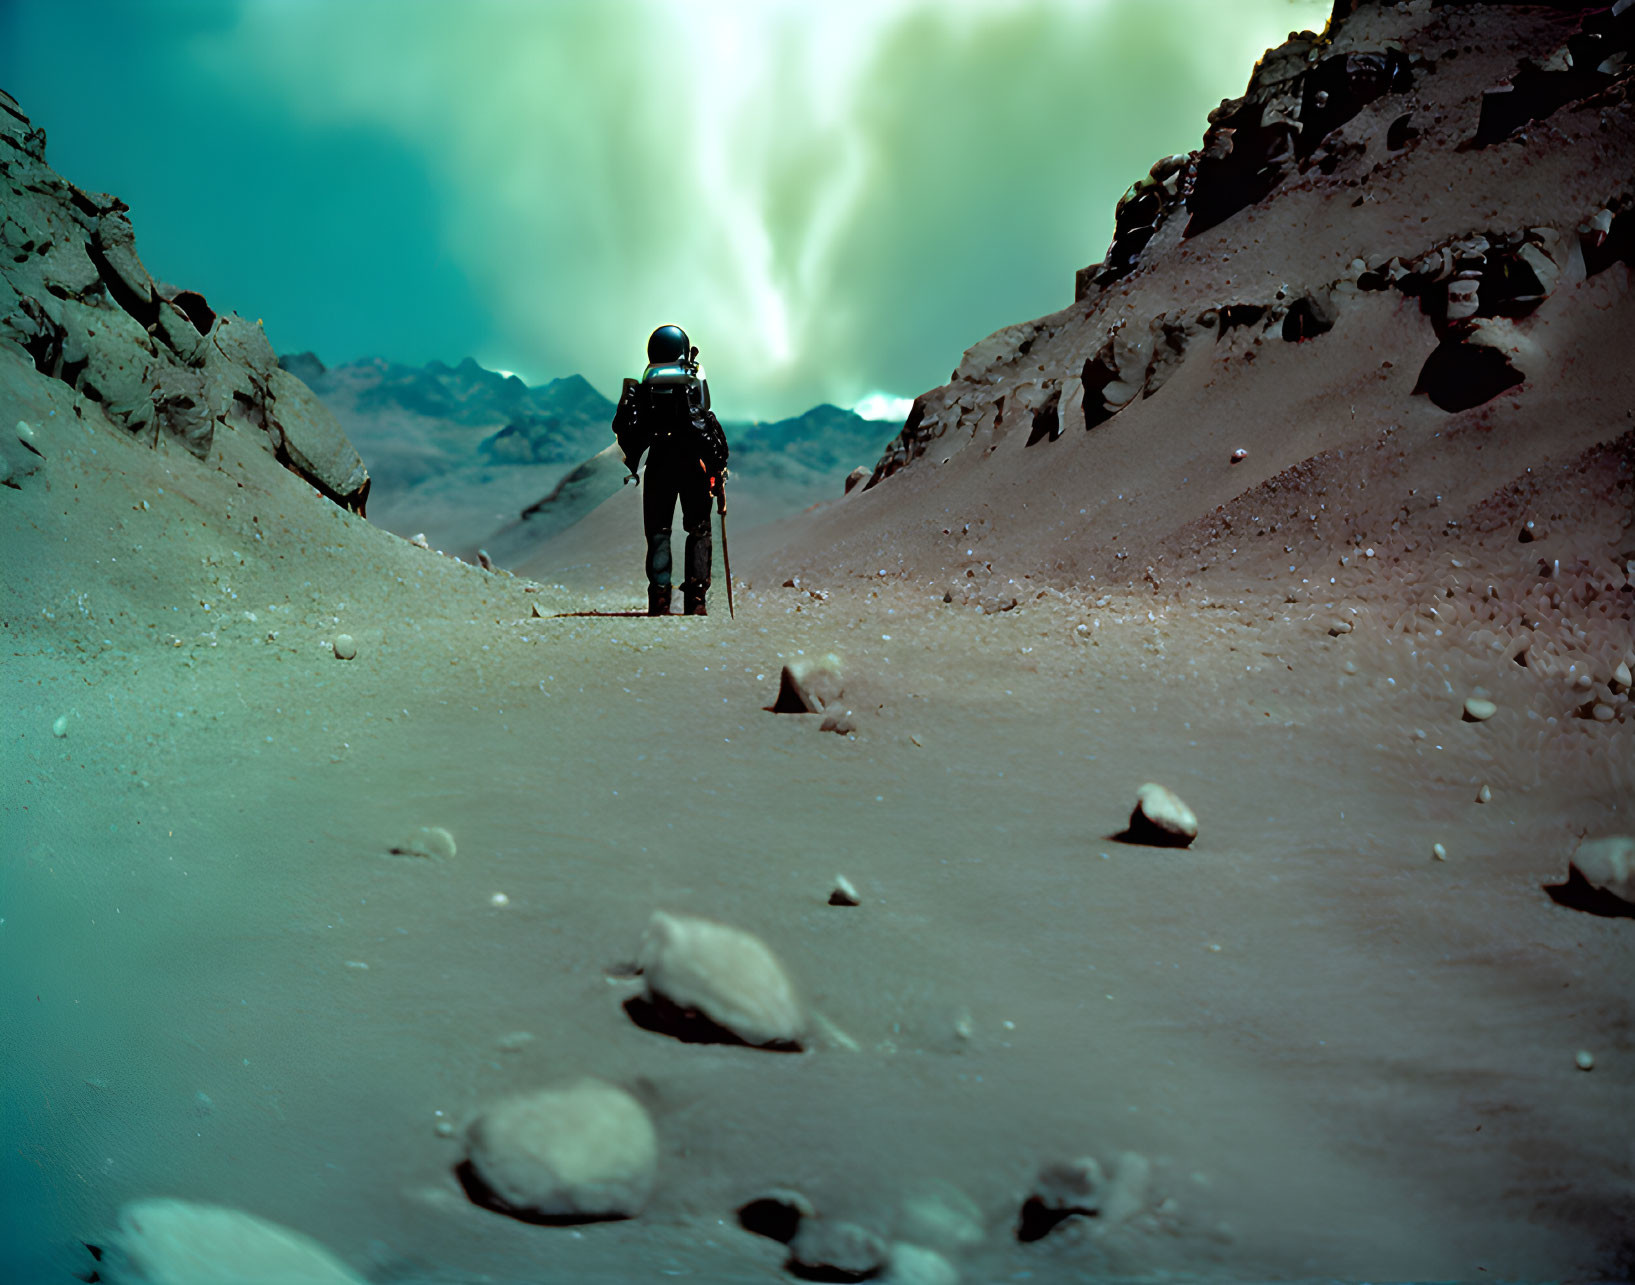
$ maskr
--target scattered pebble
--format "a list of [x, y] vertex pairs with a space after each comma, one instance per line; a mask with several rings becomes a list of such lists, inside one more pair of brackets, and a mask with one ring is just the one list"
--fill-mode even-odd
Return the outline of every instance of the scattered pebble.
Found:
[[389, 849], [392, 854], [414, 856], [437, 860], [447, 860], [455, 857], [457, 850], [454, 838], [447, 829], [434, 826], [420, 826]]
[[932, 1249], [910, 1242], [896, 1242], [890, 1248], [888, 1262], [884, 1273], [875, 1278], [884, 1285], [958, 1285], [959, 1270], [946, 1257]]
[[1230, 463], [1235, 464], [1240, 463], [1248, 457], [1247, 449], [1239, 448], [1233, 451], [1230, 458]]
[[799, 1230], [790, 1242], [789, 1269], [797, 1274], [828, 1281], [861, 1281], [876, 1276], [886, 1264], [888, 1256], [886, 1243], [881, 1237], [855, 1223], [809, 1218], [802, 1221]]
[[62, 715], [55, 720], [52, 726], [52, 732], [55, 737], [60, 738], [66, 737], [68, 730], [68, 719], [66, 715]]
[[1597, 702], [1592, 708], [1592, 716], [1595, 721], [1606, 722], [1613, 721], [1616, 717], [1616, 710], [1605, 702]]
[[1630, 668], [1627, 662], [1621, 661], [1613, 671], [1610, 677], [1610, 684], [1616, 691], [1627, 691], [1631, 689], [1632, 683], [1632, 677]]
[[423, 549], [429, 549], [429, 543], [424, 533], [416, 533], [411, 539], [411, 543]]
[[446, 1138], [453, 1137], [456, 1131], [452, 1122], [447, 1120], [439, 1120], [434, 1127], [434, 1131], [437, 1136]]
[[902, 1201], [897, 1234], [910, 1241], [944, 1251], [963, 1251], [980, 1244], [986, 1239], [985, 1219], [976, 1202], [963, 1190], [948, 1181], [934, 1180], [911, 1191]]
[[1481, 804], [1486, 804], [1492, 801], [1492, 793], [1488, 785], [1484, 783], [1477, 792], [1475, 801]]
[[503, 907], [509, 905], [509, 897], [504, 892], [496, 892], [491, 896], [490, 901], [491, 905], [498, 907]]
[[1335, 637], [1348, 634], [1354, 630], [1354, 622], [1347, 619], [1335, 619], [1329, 624], [1328, 634]]
[[828, 899], [828, 904], [836, 906], [856, 906], [860, 904], [860, 898], [854, 885], [843, 875], [836, 874], [834, 885]]
[[1447, 857], [1447, 851], [1445, 847], [1441, 842], [1433, 844], [1432, 851], [1433, 858], [1438, 861], [1446, 861]]
[[1575, 1060], [1578, 1070], [1589, 1071], [1594, 1068], [1595, 1063], [1594, 1054], [1587, 1050], [1580, 1050], [1576, 1053]]
[[357, 653], [356, 643], [352, 636], [347, 634], [339, 634], [334, 638], [332, 646], [335, 657], [340, 660], [350, 660], [356, 657]]
[[1463, 720], [1469, 722], [1484, 722], [1494, 717], [1497, 711], [1496, 703], [1482, 697], [1472, 696], [1466, 699], [1463, 706]]
[[466, 1130], [467, 1155], [473, 1172], [508, 1211], [531, 1216], [592, 1219], [635, 1216], [645, 1205], [654, 1185], [657, 1161], [657, 1136], [647, 1112], [630, 1093], [588, 1076], [567, 1085], [503, 1099], [484, 1110]]
[[1188, 846], [1196, 837], [1200, 829], [1195, 814], [1177, 795], [1164, 786], [1151, 782], [1141, 785], [1137, 793], [1137, 801], [1124, 837], [1130, 841], [1161, 846]]
[[739, 929], [700, 918], [678, 916], [659, 911], [652, 916], [642, 946], [640, 963], [649, 998], [665, 1000], [680, 1010], [695, 1010], [748, 1044], [798, 1046], [807, 1029], [807, 1013], [782, 965], [760, 938]]
[[364, 1281], [317, 1242], [297, 1232], [236, 1209], [167, 1198], [138, 1200], [121, 1208], [114, 1240], [125, 1268], [119, 1278], [179, 1285], [217, 1285], [221, 1282], [301, 1282], [305, 1285], [365, 1285]]

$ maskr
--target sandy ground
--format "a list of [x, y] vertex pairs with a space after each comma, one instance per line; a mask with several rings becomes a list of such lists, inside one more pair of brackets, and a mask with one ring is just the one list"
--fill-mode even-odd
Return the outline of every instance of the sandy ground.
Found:
[[[1545, 896], [1579, 833], [1630, 828], [1624, 726], [1540, 718], [1526, 669], [1424, 636], [1392, 635], [1366, 599], [1295, 603], [1261, 577], [1194, 587], [1180, 598], [1039, 588], [1001, 615], [946, 601], [940, 579], [850, 574], [783, 588], [776, 551], [746, 552], [732, 619], [536, 618], [530, 612], [628, 606], [640, 586], [534, 587], [416, 549], [327, 504], [231, 433], [207, 466], [79, 423], [66, 390], [42, 380], [33, 406], [45, 466], [5, 500], [4, 1010], [5, 1276], [65, 1280], [129, 1198], [165, 1194], [230, 1204], [302, 1230], [375, 1280], [777, 1280], [784, 1247], [736, 1227], [733, 1209], [773, 1183], [890, 1236], [915, 1192], [952, 1183], [982, 1210], [986, 1239], [955, 1257], [966, 1280], [1209, 1277], [1611, 1279], [1632, 1270], [1630, 922], [1567, 911]], [[662, 1145], [658, 1194], [640, 1219], [574, 1228], [528, 1226], [468, 1203], [452, 1174], [462, 1145], [437, 1133], [498, 1095], [586, 1072], [632, 1087], [653, 1111]], [[654, 908], [705, 914], [761, 933], [839, 1035], [799, 1055], [676, 1042], [628, 1020], [622, 976]], [[1069, 1228], [1033, 1245], [1015, 1242], [1017, 1207], [1042, 1162], [1131, 1149], [1155, 1165], [1147, 1213], [1102, 1237]], [[843, 659], [856, 734], [766, 712], [783, 662], [833, 652]], [[1114, 842], [1141, 782], [1172, 785], [1200, 814], [1201, 838], [1184, 852]], [[460, 848], [446, 863], [387, 855], [417, 824], [447, 826]], [[1479, 686], [1501, 704], [1491, 723], [1461, 722], [1460, 701]], [[837, 872], [862, 892], [858, 908], [825, 904]], [[336, 661], [328, 643], [342, 629], [359, 640], [356, 660]], [[1355, 607], [1356, 630], [1331, 637], [1328, 623]]]

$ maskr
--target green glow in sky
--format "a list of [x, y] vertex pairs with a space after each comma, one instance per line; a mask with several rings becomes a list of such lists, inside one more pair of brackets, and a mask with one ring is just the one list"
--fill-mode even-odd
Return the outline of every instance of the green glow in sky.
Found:
[[733, 419], [798, 412], [822, 400], [851, 405], [872, 391], [907, 397], [944, 381], [963, 349], [998, 328], [1069, 304], [1074, 270], [1102, 257], [1117, 196], [1159, 156], [1196, 147], [1211, 106], [1242, 91], [1255, 58], [1294, 29], [1322, 27], [1329, 0], [1026, 0], [803, 3], [467, 0], [148, 0], [15, 0], [0, 7], [0, 82], [50, 134], [49, 160], [72, 181], [126, 198], [149, 270], [264, 321], [278, 350], [314, 349], [329, 364], [374, 354], [411, 362], [472, 356], [535, 381], [579, 371], [606, 392], [640, 365], [647, 332], [668, 320], [685, 325], [702, 350], [720, 406]]

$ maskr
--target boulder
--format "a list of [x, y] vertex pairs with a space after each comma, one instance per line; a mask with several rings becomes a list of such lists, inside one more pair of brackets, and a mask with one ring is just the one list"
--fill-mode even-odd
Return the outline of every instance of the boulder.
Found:
[[672, 1014], [697, 1014], [736, 1039], [751, 1046], [797, 1048], [806, 1034], [809, 1016], [778, 959], [758, 937], [742, 930], [705, 919], [674, 915], [655, 911], [646, 932], [639, 959], [649, 1004], [669, 1005]]
[[468, 1188], [480, 1202], [529, 1219], [582, 1221], [635, 1216], [644, 1207], [654, 1185], [657, 1162], [657, 1136], [646, 1111], [628, 1092], [596, 1079], [587, 1077], [562, 1086], [506, 1098], [484, 1109], [466, 1130]]
[[881, 1237], [855, 1223], [814, 1218], [804, 1220], [789, 1246], [788, 1270], [803, 1279], [844, 1282], [864, 1281], [878, 1275], [888, 1261], [887, 1244]]
[[276, 367], [269, 376], [270, 410], [267, 429], [279, 458], [336, 502], [362, 513], [370, 480], [362, 460], [332, 412], [298, 378]]
[[173, 1199], [156, 1198], [136, 1201], [121, 1208], [116, 1232], [106, 1254], [111, 1277], [162, 1285], [364, 1285], [364, 1279], [350, 1270], [318, 1243], [301, 1234], [236, 1209]]
[[1635, 838], [1625, 834], [1582, 840], [1569, 863], [1569, 878], [1574, 872], [1592, 888], [1617, 899], [1635, 910]]
[[803, 1220], [816, 1217], [816, 1210], [812, 1202], [800, 1192], [784, 1188], [773, 1188], [743, 1205], [737, 1211], [740, 1226], [752, 1233], [787, 1244], [796, 1237]]

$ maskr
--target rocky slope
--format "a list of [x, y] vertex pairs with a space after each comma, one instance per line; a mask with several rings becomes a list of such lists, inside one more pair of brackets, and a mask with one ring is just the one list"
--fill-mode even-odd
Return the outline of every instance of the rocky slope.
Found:
[[1197, 152], [1161, 160], [1119, 203], [1116, 235], [1103, 262], [1079, 272], [1076, 301], [1058, 313], [1000, 331], [967, 350], [949, 384], [922, 395], [864, 491], [798, 525], [760, 570], [814, 577], [835, 566], [943, 583], [950, 598], [1003, 608], [1051, 586], [1139, 586], [1163, 603], [1217, 600], [1250, 584], [1318, 612], [1347, 597], [1375, 603], [1386, 629], [1410, 640], [1431, 627], [1562, 671], [1610, 670], [1630, 645], [1635, 537], [1630, 506], [1635, 340], [1635, 65], [1635, 6], [1438, 5], [1342, 3], [1324, 34], [1297, 33], [1257, 65], [1245, 95], [1217, 108]]
[[[155, 445], [176, 445], [201, 461], [208, 461], [219, 430], [249, 433], [288, 468], [335, 501], [362, 514], [370, 486], [369, 474], [337, 422], [301, 381], [280, 369], [261, 327], [234, 313], [218, 314], [198, 292], [157, 286], [139, 259], [126, 206], [115, 197], [85, 192], [57, 175], [45, 161], [45, 131], [34, 127], [14, 100], [0, 91], [0, 315], [0, 350], [73, 390], [73, 414], [108, 423]], [[0, 361], [0, 411], [9, 421], [21, 398], [20, 365]]]

